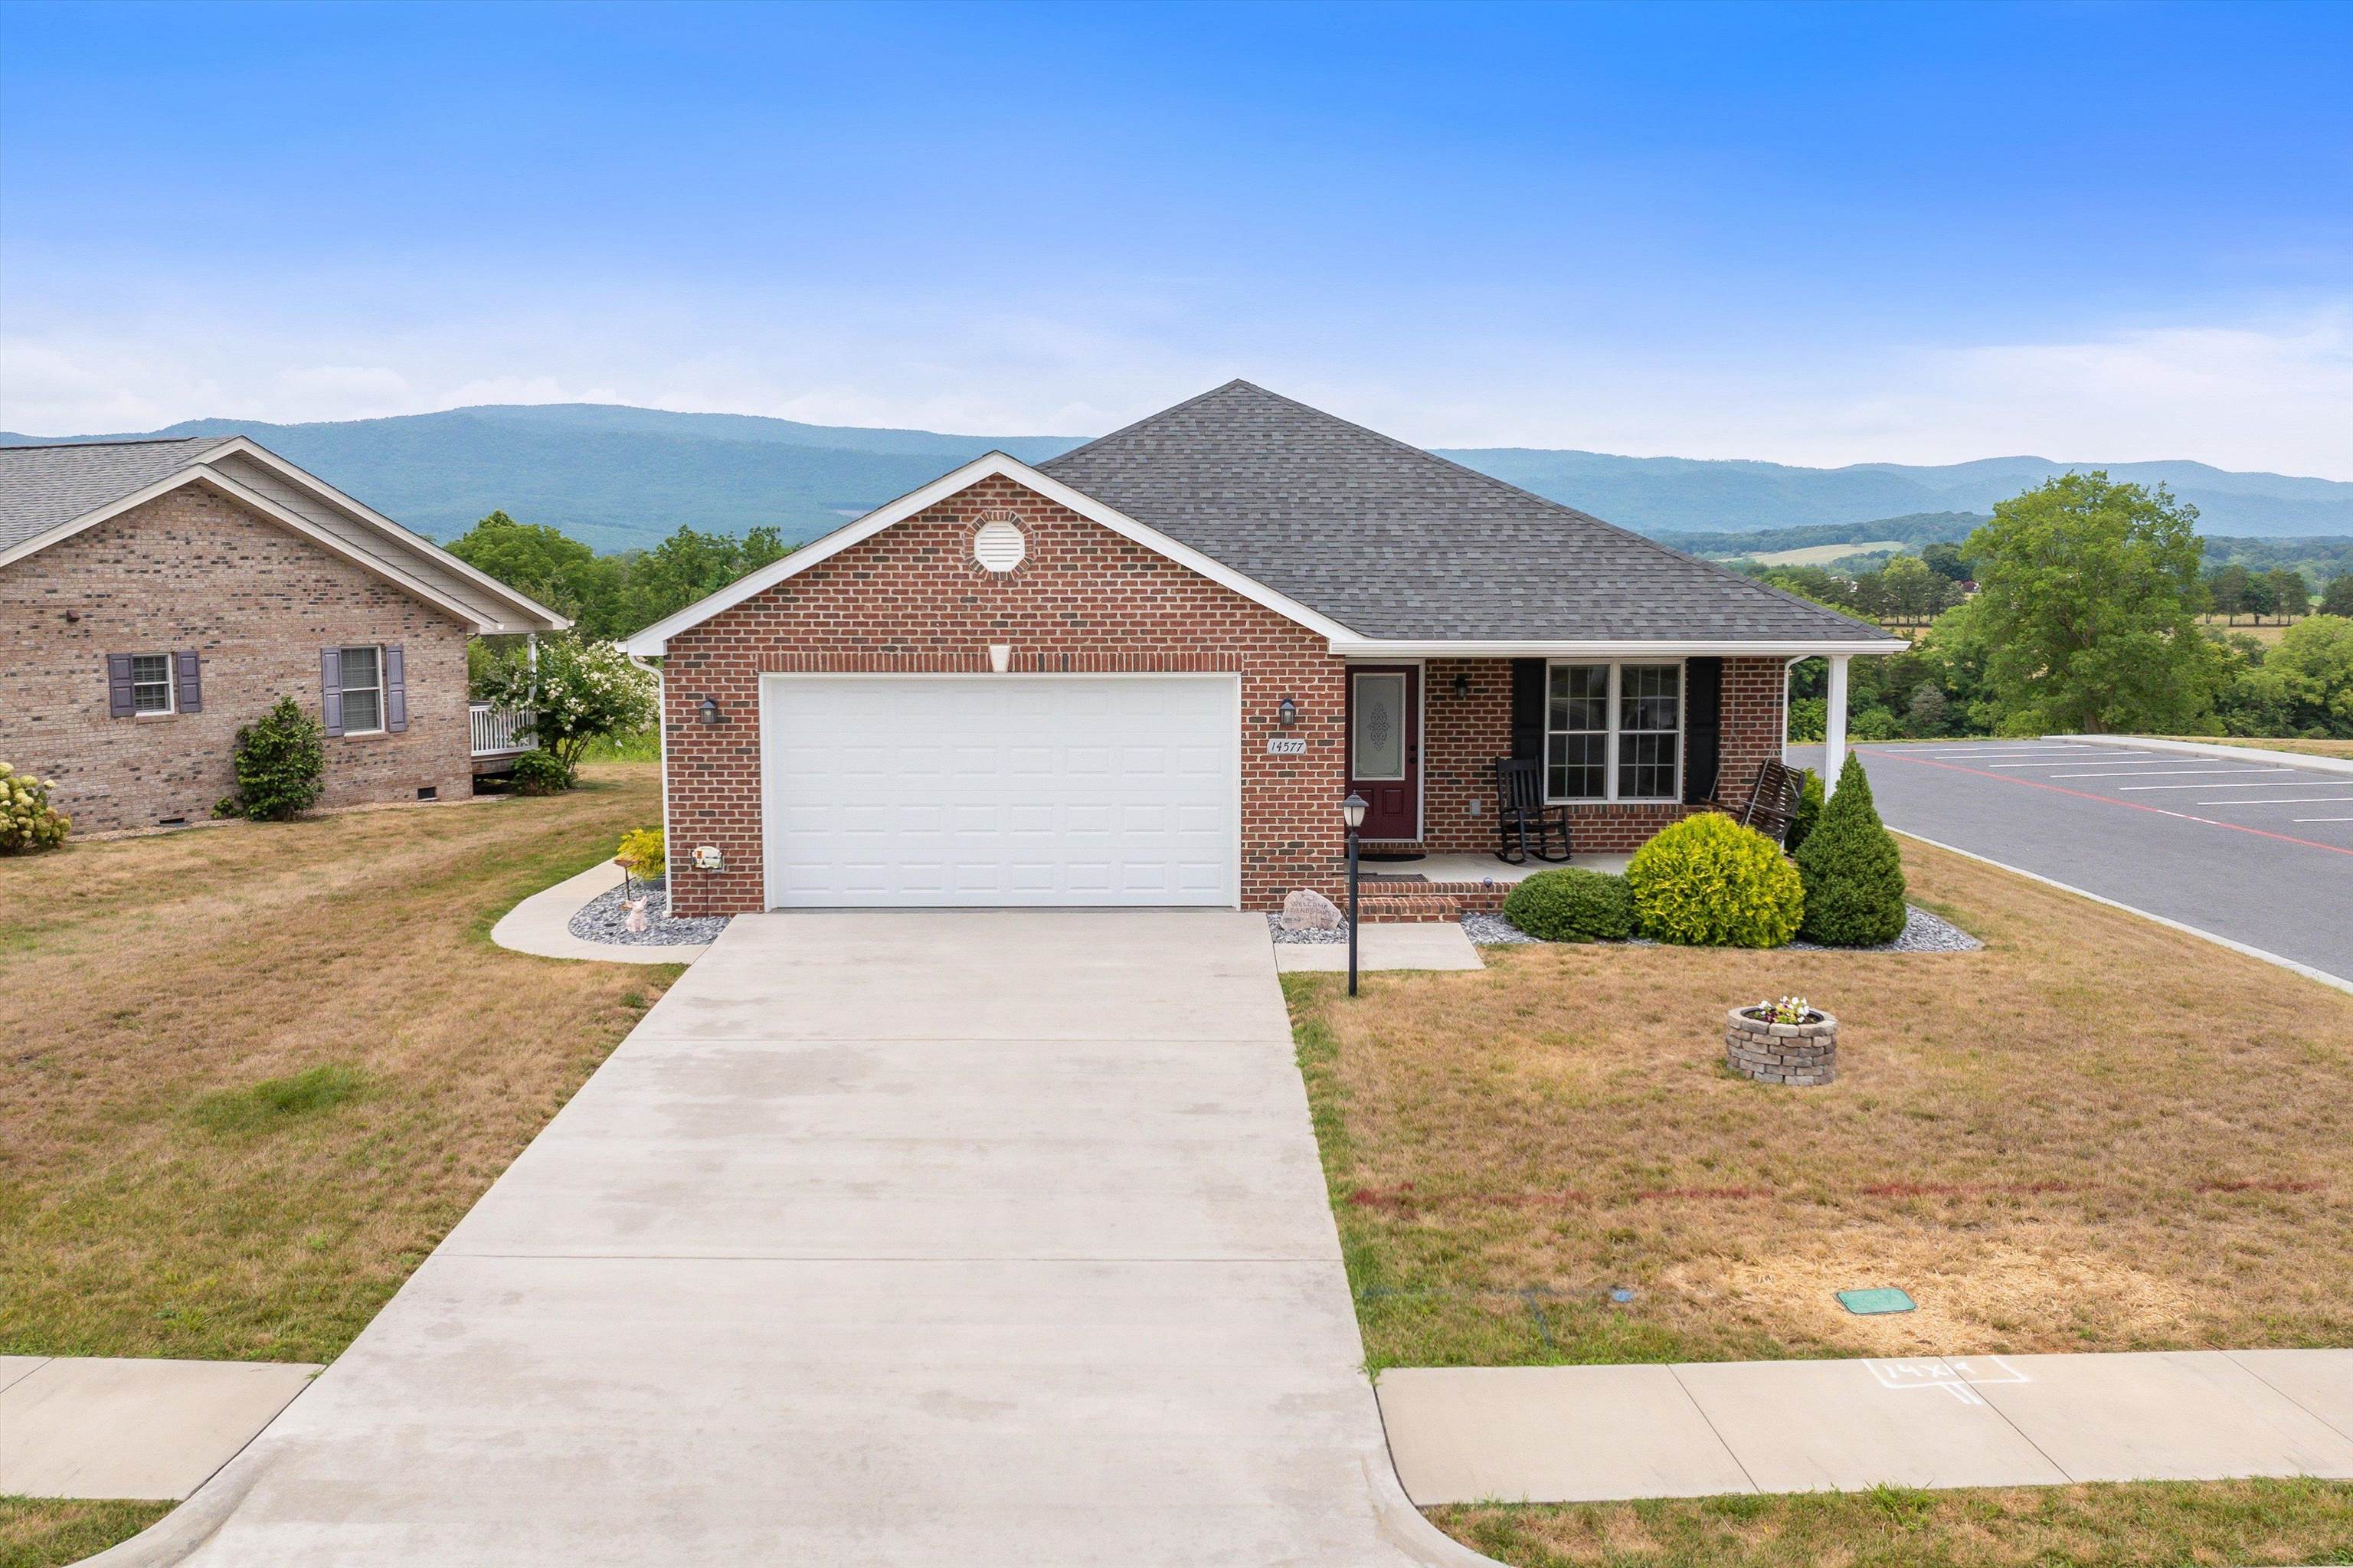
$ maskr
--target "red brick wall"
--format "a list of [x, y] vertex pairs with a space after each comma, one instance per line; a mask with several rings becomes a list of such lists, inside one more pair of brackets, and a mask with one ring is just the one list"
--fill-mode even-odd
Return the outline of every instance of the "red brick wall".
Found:
[[[1241, 896], [1246, 908], [1273, 907], [1293, 887], [1322, 885], [1340, 856], [1341, 668], [1322, 637], [1002, 477], [992, 477], [669, 641], [664, 680], [674, 907], [690, 916], [756, 910], [764, 905], [758, 684], [762, 671], [987, 672], [990, 644], [1011, 644], [1014, 672], [1239, 670], [1241, 686]], [[983, 513], [1013, 514], [1027, 533], [1027, 558], [1016, 572], [998, 577], [972, 562], [969, 540]], [[703, 843], [723, 849], [725, 871], [694, 872], [687, 857]], [[1304, 757], [1270, 757], [1265, 740], [1280, 732], [1307, 740]], [[1286, 695], [1299, 704], [1298, 726], [1281, 732], [1275, 711]], [[702, 725], [697, 707], [707, 694], [723, 705], [723, 724]]]
[[[0, 569], [0, 759], [57, 781], [53, 800], [82, 832], [153, 826], [164, 818], [209, 819], [215, 802], [233, 789], [233, 733], [287, 694], [315, 717], [320, 708], [320, 649], [350, 642], [403, 645], [410, 727], [403, 734], [328, 739], [322, 805], [412, 799], [423, 785], [451, 800], [470, 792], [464, 624], [227, 499], [187, 486]], [[136, 718], [110, 718], [106, 655], [191, 650], [201, 654], [202, 712]]]
[[[1425, 669], [1425, 849], [1434, 853], [1492, 853], [1495, 846], [1493, 761], [1510, 754], [1511, 662], [1494, 659], [1430, 659]], [[1769, 657], [1725, 660], [1718, 790], [1724, 800], [1744, 799], [1762, 759], [1778, 754], [1783, 734], [1781, 659]], [[1571, 805], [1571, 839], [1577, 852], [1628, 853], [1688, 811], [1679, 805]], [[1465, 696], [1453, 694], [1458, 673], [1469, 681]]]

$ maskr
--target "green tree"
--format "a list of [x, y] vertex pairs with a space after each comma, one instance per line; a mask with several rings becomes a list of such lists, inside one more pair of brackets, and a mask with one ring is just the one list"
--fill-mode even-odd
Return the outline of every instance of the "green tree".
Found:
[[1976, 609], [1985, 641], [1989, 704], [2004, 734], [2042, 731], [2203, 733], [2213, 727], [2212, 649], [2197, 630], [2201, 544], [2194, 530], [2196, 508], [2176, 503], [2168, 491], [2111, 482], [2105, 472], [2065, 474], [1996, 506], [1993, 518], [1967, 542], [1982, 589]]
[[2270, 590], [2274, 604], [2274, 612], [2285, 623], [2288, 620], [2304, 616], [2310, 612], [2312, 595], [2309, 584], [2301, 572], [2293, 567], [2280, 567], [2266, 572], [2263, 579]]
[[2249, 601], [2251, 574], [2245, 566], [2232, 562], [2209, 574], [2204, 580], [2211, 612], [2224, 615], [2227, 626], [2234, 625], [2237, 615], [2246, 612]]
[[1921, 558], [1929, 570], [1955, 584], [1973, 579], [1973, 567], [1956, 544], [1942, 541], [1926, 546], [1921, 554]]
[[621, 557], [597, 556], [590, 547], [545, 524], [523, 524], [501, 510], [492, 512], [447, 547], [463, 561], [572, 619], [590, 636], [612, 637], [630, 629], [614, 625], [625, 572]]
[[2276, 586], [2267, 574], [2251, 574], [2246, 581], [2242, 596], [2242, 606], [2259, 625], [2263, 616], [2276, 612], [2278, 605]]
[[2338, 574], [2329, 581], [2324, 591], [2318, 611], [2327, 615], [2353, 618], [2353, 573]]
[[684, 524], [655, 548], [628, 558], [628, 631], [638, 630], [722, 589], [750, 572], [789, 553], [776, 528], [766, 526], [752, 528], [743, 536], [705, 533]]
[[2333, 735], [2353, 736], [2353, 619], [2316, 614], [2290, 628], [2263, 659], [2262, 668], [2288, 708], [2289, 722], [2298, 729], [2317, 728]]

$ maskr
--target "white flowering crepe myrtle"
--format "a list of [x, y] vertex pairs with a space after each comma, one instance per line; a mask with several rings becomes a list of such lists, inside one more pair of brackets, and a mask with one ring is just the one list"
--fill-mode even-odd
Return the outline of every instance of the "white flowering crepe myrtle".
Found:
[[656, 678], [629, 661], [618, 643], [585, 640], [573, 632], [542, 638], [536, 669], [522, 658], [509, 658], [494, 668], [482, 683], [483, 696], [493, 705], [528, 715], [522, 734], [561, 761], [569, 775], [588, 745], [602, 737], [640, 732], [654, 721], [656, 702]]

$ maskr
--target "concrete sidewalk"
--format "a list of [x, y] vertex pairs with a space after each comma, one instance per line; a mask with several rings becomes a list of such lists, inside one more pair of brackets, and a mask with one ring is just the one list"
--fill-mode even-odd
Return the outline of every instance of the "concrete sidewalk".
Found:
[[[1359, 931], [1358, 966], [1360, 972], [1391, 969], [1465, 970], [1483, 969], [1483, 960], [1459, 922], [1366, 923]], [[1345, 971], [1347, 947], [1343, 943], [1272, 943], [1277, 968], [1282, 972]]]
[[2353, 1478], [2353, 1350], [2289, 1350], [1579, 1367], [1395, 1370], [1381, 1375], [1377, 1390], [1392, 1450], [1408, 1493], [1420, 1507], [1490, 1500], [1561, 1502], [1905, 1486], [1943, 1488], [2274, 1477]]
[[610, 862], [602, 862], [520, 902], [495, 924], [490, 936], [495, 944], [535, 956], [622, 963], [691, 963], [709, 950], [709, 944], [633, 945], [588, 941], [572, 935], [568, 923], [585, 906], [618, 885], [621, 874]]
[[736, 917], [305, 1396], [174, 1516], [99, 1563], [322, 1568], [589, 1568], [731, 1563], [1057, 1568], [1461, 1568], [1486, 1562], [1437, 1532], [1406, 1500], [1384, 1443], [1262, 916], [1211, 911], [783, 913]]
[[96, 1499], [177, 1499], [188, 1496], [237, 1453], [308, 1384], [321, 1368], [311, 1364], [119, 1358], [0, 1357], [0, 1495]]

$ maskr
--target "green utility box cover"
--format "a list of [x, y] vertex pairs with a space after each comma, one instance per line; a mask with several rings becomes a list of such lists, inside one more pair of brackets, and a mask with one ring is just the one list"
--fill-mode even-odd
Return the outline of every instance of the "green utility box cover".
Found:
[[1864, 1315], [1907, 1312], [1915, 1309], [1915, 1304], [1905, 1290], [1894, 1287], [1837, 1291], [1836, 1298], [1851, 1313]]

